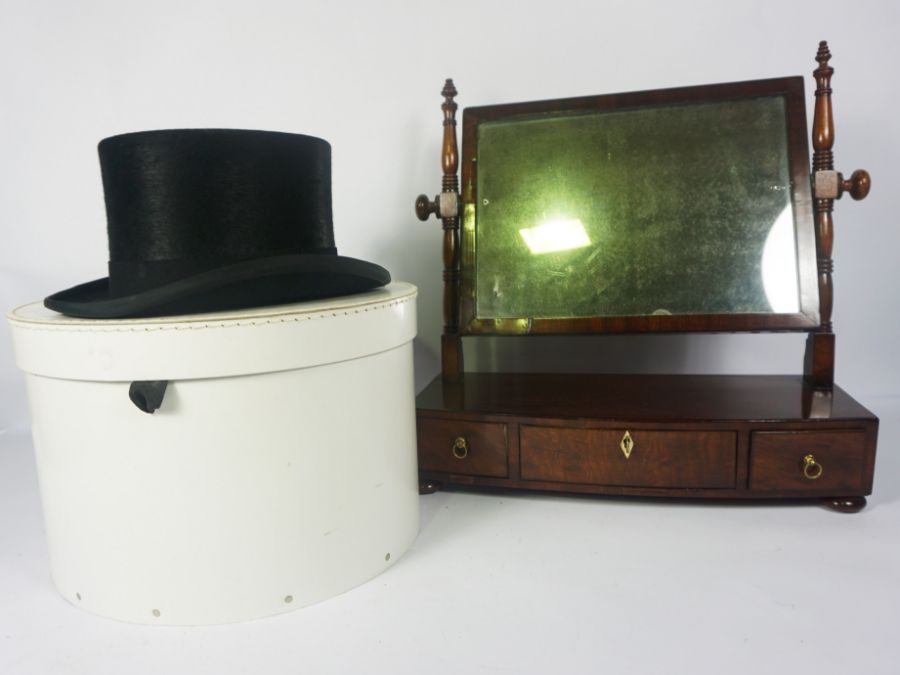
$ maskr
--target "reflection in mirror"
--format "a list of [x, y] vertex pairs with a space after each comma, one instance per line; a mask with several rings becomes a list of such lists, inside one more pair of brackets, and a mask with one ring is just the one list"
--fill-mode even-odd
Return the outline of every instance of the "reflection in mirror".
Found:
[[532, 254], [536, 255], [575, 249], [589, 246], [591, 242], [580, 220], [576, 219], [569, 220], [551, 220], [535, 227], [522, 229], [519, 232]]
[[798, 275], [784, 98], [777, 95], [749, 99], [575, 113], [524, 115], [478, 125], [475, 218], [475, 305], [478, 318], [622, 316], [668, 314], [791, 313], [799, 309]]
[[765, 294], [773, 312], [780, 313], [799, 312], [799, 296], [798, 277], [796, 271], [796, 251], [792, 213], [790, 207], [786, 207], [781, 213], [770, 230], [763, 247], [761, 271]]

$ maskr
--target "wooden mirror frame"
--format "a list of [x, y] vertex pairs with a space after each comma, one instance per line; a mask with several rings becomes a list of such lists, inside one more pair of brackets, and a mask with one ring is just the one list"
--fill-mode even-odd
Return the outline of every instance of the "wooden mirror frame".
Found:
[[[508, 335], [694, 331], [808, 331], [804, 376], [813, 387], [833, 386], [834, 362], [834, 337], [831, 320], [833, 296], [832, 282], [833, 202], [848, 191], [855, 200], [867, 196], [871, 182], [867, 172], [857, 169], [848, 180], [833, 169], [833, 127], [830, 55], [826, 41], [821, 41], [816, 57], [818, 68], [813, 72], [817, 86], [812, 138], [813, 144], [812, 177], [807, 170], [808, 152], [802, 77], [724, 84], [467, 109], [463, 135], [463, 175], [464, 193], [460, 196], [457, 172], [459, 161], [456, 138], [456, 88], [449, 78], [442, 89], [444, 129], [441, 157], [444, 176], [441, 193], [432, 200], [421, 194], [416, 201], [416, 212], [421, 221], [435, 213], [443, 222], [444, 302], [444, 326], [442, 338], [442, 372], [446, 382], [458, 380], [464, 372], [461, 338], [466, 335]], [[702, 100], [724, 100], [782, 93], [787, 103], [789, 160], [800, 285], [800, 313], [792, 314], [687, 315], [571, 318], [567, 319], [517, 319], [512, 325], [504, 321], [479, 322], [475, 317], [473, 275], [474, 247], [467, 227], [460, 242], [459, 217], [474, 218], [474, 166], [475, 130], [480, 120], [497, 119], [512, 109], [519, 112], [551, 112], [561, 109], [607, 109]], [[803, 235], [811, 222], [814, 232], [815, 264], [808, 236]]]
[[[815, 242], [809, 175], [803, 78], [785, 78], [511, 104], [466, 108], [463, 115], [462, 152], [462, 224], [460, 242], [459, 334], [466, 335], [596, 334], [662, 332], [809, 331], [819, 326], [819, 313]], [[764, 97], [781, 98], [785, 104], [785, 130], [799, 287], [799, 311], [792, 313], [738, 313], [560, 317], [513, 316], [493, 319], [477, 317], [476, 244], [478, 224], [478, 141], [480, 124], [533, 118], [537, 115], [550, 118], [582, 113], [595, 113], [711, 103], [750, 101]]]

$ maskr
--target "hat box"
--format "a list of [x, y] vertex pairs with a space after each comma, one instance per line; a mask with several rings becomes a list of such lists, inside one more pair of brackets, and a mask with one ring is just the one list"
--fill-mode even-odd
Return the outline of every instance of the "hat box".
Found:
[[[8, 313], [17, 364], [25, 372], [52, 575], [59, 592], [73, 604], [100, 615], [131, 622], [185, 625], [233, 622], [285, 612], [337, 595], [379, 574], [398, 560], [417, 534], [418, 516], [412, 341], [416, 332], [415, 286], [399, 282], [364, 293], [309, 302], [218, 313], [136, 319], [82, 319], [60, 315], [35, 302]], [[131, 382], [168, 380], [161, 405], [150, 415], [129, 398]]]

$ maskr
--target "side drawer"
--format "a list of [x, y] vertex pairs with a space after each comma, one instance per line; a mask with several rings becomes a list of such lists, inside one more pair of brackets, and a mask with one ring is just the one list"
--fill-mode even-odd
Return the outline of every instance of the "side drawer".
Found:
[[836, 430], [832, 431], [755, 431], [751, 435], [750, 489], [818, 492], [858, 494], [864, 490], [863, 473], [864, 469], [865, 435], [864, 430]]
[[[673, 488], [734, 488], [736, 481], [736, 431], [675, 431], [611, 429], [579, 429], [522, 425], [520, 429], [521, 475], [524, 480], [623, 486]], [[621, 448], [627, 432], [630, 443], [625, 441], [626, 452]]]
[[[506, 424], [417, 417], [418, 461], [420, 470], [495, 477], [506, 477], [508, 473], [507, 429]], [[462, 439], [458, 446], [457, 439]]]

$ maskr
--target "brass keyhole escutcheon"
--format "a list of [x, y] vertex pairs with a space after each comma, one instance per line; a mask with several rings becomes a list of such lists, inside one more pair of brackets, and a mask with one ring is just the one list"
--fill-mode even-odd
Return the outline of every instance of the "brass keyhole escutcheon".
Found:
[[467, 440], [461, 436], [455, 439], [452, 446], [452, 453], [455, 458], [461, 460], [467, 457], [469, 449]]
[[628, 430], [627, 429], [620, 442], [619, 446], [624, 455], [626, 459], [629, 459], [635, 445], [635, 443]]
[[813, 454], [808, 454], [803, 459], [802, 471], [805, 478], [809, 480], [815, 480], [821, 477], [823, 470], [822, 465], [817, 462]]

